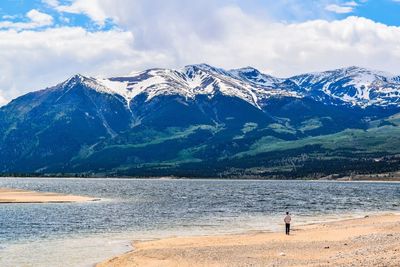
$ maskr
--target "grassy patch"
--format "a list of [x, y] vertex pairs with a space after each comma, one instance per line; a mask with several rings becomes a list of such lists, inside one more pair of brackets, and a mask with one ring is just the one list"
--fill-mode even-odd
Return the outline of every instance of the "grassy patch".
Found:
[[323, 126], [322, 122], [317, 118], [313, 118], [302, 122], [300, 128], [299, 126], [299, 131], [304, 132], [314, 130], [319, 128]]
[[382, 152], [395, 153], [400, 153], [400, 127], [385, 126], [378, 128], [373, 128], [366, 131], [362, 130], [349, 129], [335, 134], [313, 137], [308, 137], [300, 140], [288, 141], [281, 140], [273, 137], [263, 137], [253, 144], [248, 151], [239, 153], [234, 156], [238, 157], [251, 156], [267, 152], [288, 150], [301, 148], [307, 146], [318, 145], [329, 150], [344, 149], [358, 151], [362, 151], [368, 153]]
[[269, 123], [268, 128], [278, 133], [291, 134], [296, 134], [296, 130], [289, 124], [289, 122], [284, 123], [286, 124], [280, 124], [276, 123], [270, 124]]

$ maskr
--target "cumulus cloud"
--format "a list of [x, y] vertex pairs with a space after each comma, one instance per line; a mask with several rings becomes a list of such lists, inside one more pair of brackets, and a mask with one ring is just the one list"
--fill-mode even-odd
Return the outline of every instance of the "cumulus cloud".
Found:
[[27, 29], [31, 29], [52, 25], [53, 23], [53, 17], [45, 13], [43, 13], [35, 9], [33, 9], [28, 12], [27, 12], [26, 16], [29, 21], [27, 22], [22, 22], [4, 21], [0, 21], [0, 29], [3, 28], [20, 30]]
[[[303, 22], [287, 22], [256, 14], [237, 5], [232, 1], [225, 0], [217, 1], [209, 0], [195, 1], [172, 0], [168, 1], [150, 0], [93, 0], [102, 15], [96, 18], [100, 22], [111, 18], [120, 29], [92, 32], [79, 27], [48, 28], [40, 31], [26, 30], [0, 30], [0, 96], [9, 100], [23, 93], [53, 85], [76, 73], [91, 75], [109, 76], [126, 74], [132, 71], [155, 67], [179, 68], [188, 64], [204, 62], [227, 69], [246, 66], [253, 66], [265, 72], [281, 77], [285, 77], [310, 71], [318, 71], [353, 65], [382, 70], [400, 74], [400, 27], [389, 26], [359, 17], [350, 17], [340, 20], [314, 19]], [[55, 8], [59, 7], [59, 1], [53, 3]], [[67, 7], [81, 1], [77, 0]]]
[[52, 0], [45, 0], [50, 6], [54, 7], [57, 11], [62, 12], [76, 14], [85, 14], [99, 25], [103, 26], [107, 17], [104, 11], [100, 6], [97, 0], [87, 1], [89, 0], [77, 0], [73, 1], [71, 5], [61, 5], [58, 1]]
[[32, 21], [30, 22], [35, 23], [40, 26], [44, 26], [51, 25], [53, 22], [53, 17], [47, 14], [41, 12], [37, 10], [33, 9], [34, 10], [30, 10], [27, 14], [27, 17]]
[[176, 0], [166, 1], [150, 1], [138, 0], [130, 1], [128, 5], [125, 0], [99, 0], [100, 6], [107, 11], [107, 16], [112, 17], [122, 27], [133, 33], [135, 37], [135, 50], [153, 50], [161, 52], [170, 60], [166, 62], [154, 62], [155, 66], [167, 63], [167, 67], [176, 67], [191, 63], [205, 62], [227, 68], [238, 67], [250, 65], [279, 76], [288, 76], [308, 71], [316, 71], [352, 65], [356, 65], [400, 73], [400, 68], [396, 62], [399, 58], [400, 40], [400, 27], [392, 27], [359, 17], [351, 17], [341, 20], [312, 20], [305, 22], [294, 23], [279, 22], [246, 12], [237, 5], [225, 2], [223, 6], [209, 0], [188, 2]]
[[44, 88], [51, 85], [55, 85], [73, 74], [79, 73], [104, 76], [130, 72], [135, 65], [141, 65], [144, 61], [155, 60], [160, 56], [155, 53], [135, 51], [131, 46], [134, 36], [129, 32], [115, 30], [104, 32], [88, 32], [82, 28], [65, 27], [61, 28], [48, 29], [41, 31], [23, 31], [19, 32], [14, 30], [0, 31], [0, 82], [0, 95], [9, 100], [27, 92]]

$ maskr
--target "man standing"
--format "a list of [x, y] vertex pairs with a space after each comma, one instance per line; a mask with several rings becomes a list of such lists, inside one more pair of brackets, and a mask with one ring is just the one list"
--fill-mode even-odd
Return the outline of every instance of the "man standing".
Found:
[[286, 217], [284, 219], [285, 224], [286, 228], [286, 235], [289, 235], [290, 234], [290, 230], [291, 216], [290, 217], [289, 212], [286, 212]]

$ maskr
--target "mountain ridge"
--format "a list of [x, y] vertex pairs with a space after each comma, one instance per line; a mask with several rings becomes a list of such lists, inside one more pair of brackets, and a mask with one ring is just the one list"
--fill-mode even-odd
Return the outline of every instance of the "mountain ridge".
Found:
[[[255, 68], [249, 67], [239, 69], [225, 70], [221, 68], [216, 68], [206, 64], [187, 65], [179, 70], [156, 68], [151, 69], [127, 76], [107, 78], [101, 78], [85, 77], [92, 80], [105, 87], [104, 92], [118, 94], [124, 97], [128, 103], [138, 94], [147, 93], [150, 99], [158, 94], [179, 94], [192, 99], [196, 95], [207, 95], [211, 96], [218, 91], [224, 94], [239, 97], [260, 108], [259, 100], [274, 96], [310, 97], [315, 99], [324, 98], [334, 104], [338, 101], [342, 104], [354, 105], [365, 107], [377, 105], [381, 106], [400, 105], [400, 80], [399, 76], [354, 66], [321, 72], [316, 72], [297, 75], [287, 78], [278, 78], [262, 73]], [[81, 77], [85, 76], [77, 74]]]
[[399, 115], [400, 111], [399, 97], [400, 83], [395, 76], [355, 67], [286, 78], [276, 78], [262, 73], [251, 67], [232, 70], [226, 70], [203, 64], [187, 66], [180, 70], [152, 69], [126, 76], [108, 78], [88, 77], [78, 74], [55, 86], [19, 97], [0, 109], [0, 173], [71, 174], [117, 176], [159, 176], [170, 175], [196, 177], [253, 177], [282, 178], [321, 177], [333, 174], [372, 173], [398, 170], [400, 165]]

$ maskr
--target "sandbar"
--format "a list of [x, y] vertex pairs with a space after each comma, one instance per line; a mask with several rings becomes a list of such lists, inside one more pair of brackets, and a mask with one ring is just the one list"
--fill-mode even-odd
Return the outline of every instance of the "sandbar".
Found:
[[298, 226], [294, 223], [294, 228], [290, 236], [286, 236], [283, 232], [275, 233], [258, 231], [235, 235], [184, 237], [178, 237], [149, 241], [133, 242], [133, 251], [113, 258], [95, 265], [99, 267], [161, 266], [166, 267], [178, 266], [182, 267], [195, 266], [283, 266], [400, 266], [400, 215], [394, 214], [385, 214], [318, 224]]
[[13, 203], [58, 203], [79, 202], [94, 201], [99, 199], [83, 196], [69, 195], [57, 193], [43, 192], [29, 191], [17, 189], [5, 188], [0, 188], [0, 204]]

